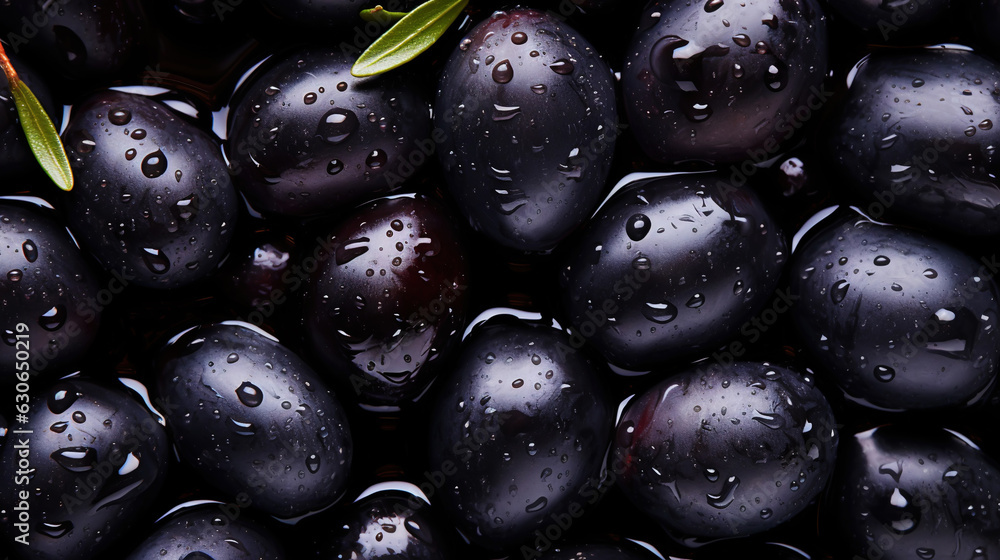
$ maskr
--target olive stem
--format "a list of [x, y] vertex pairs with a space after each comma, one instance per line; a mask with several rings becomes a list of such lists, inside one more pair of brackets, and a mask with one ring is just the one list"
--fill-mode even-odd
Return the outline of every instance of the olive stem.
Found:
[[373, 8], [364, 10], [361, 11], [361, 18], [366, 21], [371, 21], [381, 23], [386, 23], [390, 22], [395, 23], [407, 15], [407, 12], [394, 12], [386, 10], [380, 5], [378, 5]]
[[0, 66], [12, 88], [19, 79], [18, 75], [5, 51], [4, 46], [0, 42]]

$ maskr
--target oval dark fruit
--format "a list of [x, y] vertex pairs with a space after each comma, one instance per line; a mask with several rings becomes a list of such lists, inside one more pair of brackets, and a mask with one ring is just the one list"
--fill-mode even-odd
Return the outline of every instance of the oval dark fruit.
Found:
[[164, 289], [190, 285], [214, 271], [226, 255], [238, 213], [239, 197], [233, 187], [219, 145], [206, 133], [186, 122], [166, 105], [143, 96], [108, 89], [93, 95], [84, 103], [75, 107], [63, 138], [76, 183], [68, 196], [67, 211], [70, 227], [86, 249], [93, 253], [105, 269], [119, 276], [125, 283]]
[[787, 143], [834, 95], [822, 85], [827, 66], [828, 46], [825, 16], [817, 0], [789, 2], [777, 0], [705, 0], [696, 2], [658, 1], [648, 3], [630, 45], [622, 74], [622, 87], [629, 124], [642, 149], [653, 159], [663, 163], [695, 160], [717, 164], [744, 161], [763, 162], [777, 155]]
[[453, 557], [448, 532], [442, 524], [442, 519], [437, 516], [423, 497], [402, 489], [391, 489], [394, 483], [388, 482], [379, 485], [382, 489], [366, 492], [335, 519], [329, 520], [326, 529], [321, 531], [313, 558], [321, 559], [348, 558], [359, 560], [446, 560]]
[[838, 529], [838, 538], [848, 555], [889, 560], [918, 558], [924, 560], [962, 555], [978, 560], [1000, 556], [1000, 515], [996, 507], [996, 496], [1000, 495], [1000, 469], [995, 461], [959, 433], [935, 427], [916, 429], [912, 426], [888, 425], [859, 433], [846, 440], [838, 465], [838, 474], [831, 498], [831, 520]]
[[[0, 453], [0, 491], [10, 497], [0, 515], [0, 529], [16, 557], [34, 560], [85, 560], [102, 557], [102, 553], [131, 530], [145, 522], [151, 504], [165, 481], [170, 457], [166, 431], [146, 407], [123, 388], [113, 388], [85, 379], [71, 378], [60, 381], [36, 395], [31, 406], [27, 422], [17, 428], [31, 432], [26, 435], [16, 434]], [[21, 513], [13, 508], [21, 492], [29, 492], [20, 511], [26, 511], [28, 531], [19, 526]], [[20, 545], [14, 541], [17, 536], [24, 540]]]
[[372, 201], [356, 209], [324, 238], [325, 252], [309, 282], [303, 306], [304, 335], [320, 361], [326, 365], [330, 376], [345, 387], [350, 387], [362, 404], [396, 406], [420, 396], [459, 344], [469, 297], [468, 259], [457, 228], [443, 205], [423, 195], [401, 196]]
[[459, 529], [473, 542], [488, 549], [507, 549], [527, 541], [534, 531], [545, 532], [548, 527], [580, 518], [601, 497], [599, 476], [613, 426], [612, 410], [601, 384], [601, 365], [580, 350], [571, 347], [568, 335], [549, 326], [531, 323], [503, 314], [476, 326], [463, 344], [451, 375], [440, 386], [430, 422], [429, 471], [443, 477], [439, 502]]
[[372, 78], [355, 78], [350, 71], [355, 60], [338, 48], [309, 48], [276, 55], [254, 71], [236, 94], [238, 100], [229, 117], [226, 151], [235, 183], [256, 210], [270, 215], [311, 216], [334, 213], [399, 187], [416, 172], [437, 148], [431, 130], [430, 103], [424, 99], [415, 77], [403, 71]]
[[[612, 194], [572, 243], [561, 274], [562, 306], [575, 332], [574, 344], [592, 343], [613, 365], [632, 370], [644, 370], [715, 348], [738, 334], [742, 325], [760, 311], [773, 295], [786, 258], [785, 238], [756, 195], [747, 187], [733, 187], [719, 174], [683, 174], [630, 181]], [[787, 299], [775, 299], [775, 307], [787, 310]]]
[[785, 368], [764, 363], [737, 362], [729, 366], [714, 365], [686, 371], [659, 382], [629, 403], [618, 423], [611, 464], [619, 486], [638, 509], [661, 523], [675, 538], [690, 541], [746, 536], [772, 529], [801, 512], [825, 488], [833, 471], [839, 438], [832, 409], [811, 378]]
[[332, 505], [345, 491], [354, 448], [343, 407], [312, 368], [273, 338], [252, 325], [233, 321], [191, 328], [178, 334], [157, 354], [155, 367], [158, 394], [164, 405], [167, 424], [180, 457], [226, 495], [250, 494], [253, 507], [279, 518], [299, 517]]
[[[54, 211], [11, 200], [0, 199], [0, 326], [3, 342], [0, 346], [0, 359], [6, 373], [1, 384], [11, 384], [28, 379], [17, 379], [13, 371], [68, 373], [82, 366], [81, 361], [98, 335], [103, 307], [96, 299], [101, 291], [97, 269], [79, 248]], [[24, 350], [30, 354], [26, 361], [17, 358]]]
[[552, 15], [529, 9], [517, 9], [495, 13], [479, 24], [457, 45], [441, 75], [435, 109], [435, 123], [442, 132], [439, 152], [448, 189], [474, 228], [496, 243], [519, 250], [548, 251], [585, 220], [597, 203], [609, 173], [618, 127], [613, 76], [607, 64], [585, 38]]
[[[145, 539], [125, 560], [148, 560], [154, 558], [164, 560], [240, 560], [250, 558], [257, 560], [282, 560], [286, 557], [280, 544], [272, 533], [262, 525], [250, 520], [231, 504], [205, 504], [185, 507], [167, 516], [150, 536]], [[233, 509], [237, 512], [234, 518]]]
[[945, 231], [965, 235], [986, 236], [1000, 234], [1000, 193], [995, 176], [1000, 172], [1000, 158], [994, 153], [1000, 138], [1000, 126], [994, 127], [1000, 116], [1000, 68], [993, 60], [959, 48], [929, 48], [874, 53], [859, 63], [849, 89], [827, 136], [831, 164], [864, 202], [867, 214], [876, 220], [888, 218], [914, 225], [933, 233]]
[[829, 372], [849, 398], [864, 405], [896, 410], [910, 410], [960, 406], [978, 401], [994, 381], [1000, 357], [997, 308], [1000, 292], [987, 266], [957, 248], [914, 230], [876, 223], [850, 210], [830, 217], [818, 227], [794, 250], [788, 291], [796, 301], [791, 312], [798, 336], [819, 367]]

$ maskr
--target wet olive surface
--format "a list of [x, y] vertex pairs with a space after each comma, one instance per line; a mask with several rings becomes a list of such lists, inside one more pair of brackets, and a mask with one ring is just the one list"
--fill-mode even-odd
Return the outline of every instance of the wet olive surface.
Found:
[[[934, 496], [953, 505], [981, 507], [980, 492], [996, 484], [996, 468], [982, 457], [1000, 457], [1000, 436], [991, 428], [1000, 402], [991, 383], [971, 406], [951, 406], [945, 411], [884, 412], [867, 406], [846, 392], [805, 338], [792, 313], [773, 313], [777, 292], [769, 293], [762, 310], [750, 316], [749, 323], [737, 322], [732, 335], [723, 342], [665, 362], [652, 375], [624, 376], [604, 370], [602, 396], [614, 407], [628, 396], [643, 394], [670, 377], [705, 362], [756, 361], [808, 373], [832, 408], [839, 435], [837, 469], [850, 465], [849, 481], [838, 477], [788, 521], [756, 534], [692, 548], [675, 541], [652, 516], [638, 510], [616, 481], [585, 512], [564, 530], [550, 517], [541, 525], [542, 535], [533, 534], [504, 553], [464, 541], [444, 507], [444, 486], [437, 486], [435, 472], [442, 467], [428, 456], [429, 418], [439, 410], [437, 397], [446, 389], [439, 376], [422, 397], [398, 410], [360, 407], [351, 387], [336, 386], [355, 448], [343, 495], [331, 508], [293, 525], [279, 522], [260, 512], [265, 498], [249, 487], [245, 494], [219, 488], [202, 473], [169, 450], [167, 474], [160, 492], [144, 502], [136, 517], [136, 527], [109, 541], [104, 557], [126, 558], [165, 524], [153, 521], [185, 500], [217, 500], [221, 517], [258, 522], [280, 543], [286, 556], [307, 558], [317, 550], [316, 537], [335, 523], [352, 527], [343, 531], [349, 549], [358, 550], [365, 534], [380, 544], [392, 540], [386, 526], [396, 526], [395, 538], [407, 527], [403, 519], [363, 530], [369, 512], [353, 501], [368, 487], [379, 482], [402, 481], [425, 487], [434, 515], [427, 525], [446, 534], [453, 558], [487, 559], [522, 556], [521, 546], [544, 549], [543, 559], [592, 558], [599, 560], [627, 560], [656, 557], [628, 539], [651, 543], [665, 556], [689, 559], [740, 558], [837, 558], [868, 554], [872, 549], [857, 545], [856, 535], [874, 526], [851, 525], [866, 513], [884, 527], [894, 546], [875, 550], [889, 558], [894, 551], [919, 559], [933, 550], [937, 558], [954, 549], [956, 534], [961, 538], [965, 555], [975, 558], [970, 534], [995, 532], [994, 518], [985, 515], [980, 525], [950, 517], [946, 529], [915, 539], [933, 524], [929, 513], [910, 533], [898, 511], [936, 501], [915, 499], [911, 489], [925, 483]], [[231, 244], [222, 252], [229, 255], [218, 271], [191, 283], [166, 290], [145, 288], [132, 281], [120, 292], [112, 274], [102, 274], [99, 260], [89, 259], [105, 292], [92, 300], [102, 319], [95, 338], [78, 362], [81, 375], [113, 384], [118, 377], [136, 378], [153, 392], [155, 384], [153, 357], [173, 336], [193, 326], [243, 319], [277, 336], [284, 347], [307, 363], [326, 384], [338, 375], [312, 354], [308, 333], [302, 327], [302, 298], [307, 292], [312, 265], [322, 263], [321, 239], [355, 210], [352, 204], [340, 205], [318, 218], [263, 216], [240, 200]], [[822, 209], [846, 203], [867, 211], [872, 201], [846, 184], [831, 159], [830, 127], [838, 124], [847, 94], [848, 71], [865, 55], [879, 47], [865, 45], [851, 25], [824, 4], [830, 49], [827, 67], [832, 74], [823, 82], [832, 95], [806, 121], [771, 167], [745, 166], [742, 157], [718, 170], [724, 181], [751, 187], [783, 238], [788, 258], [775, 279], [775, 289], [788, 292], [799, 269], [791, 265], [823, 227], [796, 241], [796, 233]], [[184, 42], [175, 39], [196, 25], [171, 6], [150, 7], [152, 31], [163, 40], [161, 49], [149, 55], [148, 66], [117, 74], [120, 83], [155, 85], [179, 89], [195, 106], [201, 117], [176, 116], [210, 134], [212, 112], [224, 108], [239, 76], [269, 54], [307, 45], [309, 36], [287, 24], [260, 17], [267, 9], [245, 1], [227, 12], [204, 33], [189, 33]], [[458, 236], [468, 248], [468, 294], [465, 327], [482, 311], [512, 308], [540, 314], [546, 325], [554, 317], [564, 328], [574, 324], [562, 304], [568, 290], [559, 281], [565, 262], [583, 257], [576, 247], [587, 225], [576, 225], [550, 253], [528, 255], [501, 245], [457, 219]], [[623, 71], [631, 35], [639, 28], [642, 5], [568, 13], [565, 21], [603, 55], [613, 73]], [[626, 129], [616, 139], [607, 179], [586, 215], [588, 219], [618, 180], [632, 172], [686, 170], [697, 167], [689, 162], [675, 168], [646, 157], [636, 129]], [[997, 262], [996, 235], [991, 233], [972, 238], [962, 234], [974, 225], [973, 221], [947, 228], [916, 219], [901, 227], [957, 248], [978, 264], [970, 275]], [[430, 100], [437, 93], [433, 81], [441, 75], [448, 59], [475, 24], [485, 19], [501, 4], [472, 2], [464, 27], [451, 29], [411, 70], [431, 79], [420, 93]], [[460, 217], [462, 209], [445, 187], [445, 173], [433, 158], [407, 179], [400, 192], [417, 192], [437, 201]], [[2, 194], [37, 194], [49, 200], [64, 217], [72, 212], [65, 198], [29, 172], [28, 178], [0, 185]], [[1000, 52], [989, 46], [991, 37], [977, 29], [990, 23], [984, 15], [982, 25], [959, 28], [946, 25], [939, 31], [950, 41], [975, 47], [983, 56], [995, 58]], [[9, 449], [18, 425], [10, 391], [3, 390], [0, 411], [7, 429], [0, 438]], [[893, 434], [869, 438], [879, 444], [868, 450], [857, 450], [858, 435], [885, 424], [906, 427], [905, 437]], [[988, 131], [977, 126], [991, 109], [968, 106], [974, 113], [976, 136], [955, 137], [986, 154]], [[56, 101], [79, 100], [85, 94], [102, 92], [112, 83], [98, 80], [100, 84], [71, 91], [53, 88]], [[43, 399], [56, 386], [57, 380], [43, 376], [33, 379], [31, 393]], [[863, 483], [861, 479], [877, 481], [877, 491], [865, 496], [844, 491]], [[944, 480], [949, 471], [942, 458], [970, 466], [959, 470], [954, 487]], [[620, 81], [614, 84], [620, 119], [628, 119]], [[719, 492], [729, 477], [721, 477], [700, 498], [723, 497]], [[974, 451], [941, 429], [947, 428], [969, 438], [981, 451]], [[458, 353], [438, 365], [442, 376], [455, 370]], [[554, 524], [561, 540], [553, 545], [543, 531]], [[539, 467], [529, 483], [547, 492]], [[561, 14], [561, 3], [553, 1], [536, 7]], [[834, 258], [832, 273], [855, 275]], [[342, 37], [349, 46], [355, 43], [355, 22]], [[917, 77], [899, 72], [897, 85], [911, 83]], [[0, 545], [0, 555], [18, 552], [6, 541]], [[975, 344], [990, 342], [981, 325]], [[911, 280], [931, 283], [918, 268]], [[708, 273], [709, 280], [730, 280], [727, 274]], [[940, 42], [941, 34], [932, 39], [909, 41], [913, 44]], [[925, 309], [917, 305], [929, 320], [939, 308]], [[742, 496], [738, 487], [732, 506], [738, 510]], [[838, 307], [827, 291], [823, 305]], [[871, 370], [865, 379], [884, 386]], [[871, 126], [879, 126], [881, 113], [873, 113]], [[878, 139], [865, 135], [865, 149]], [[932, 354], [934, 360], [952, 360], [940, 353]], [[895, 489], [909, 504], [901, 508]], [[888, 213], [872, 219], [893, 222]], [[952, 489], [964, 488], [961, 501]], [[41, 514], [41, 497], [32, 502]], [[475, 490], [481, 483], [477, 479], [467, 485]], [[228, 395], [239, 401], [234, 386]], [[872, 279], [882, 280], [879, 267]], [[886, 279], [889, 295], [894, 280]], [[983, 102], [993, 96], [984, 89]], [[899, 482], [893, 478], [903, 464]], [[691, 4], [704, 12], [704, 3]], [[198, 2], [175, 2], [192, 7]], [[584, 1], [585, 9], [598, 3]], [[965, 95], [960, 87], [955, 99]], [[858, 275], [868, 275], [860, 265]], [[923, 109], [908, 106], [920, 115]], [[530, 458], [526, 445], [523, 460]], [[845, 250], [857, 247], [843, 243]]]

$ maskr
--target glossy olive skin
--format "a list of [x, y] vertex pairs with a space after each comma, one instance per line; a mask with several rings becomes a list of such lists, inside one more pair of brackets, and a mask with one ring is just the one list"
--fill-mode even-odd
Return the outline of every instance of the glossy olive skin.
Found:
[[544, 560], [644, 560], [655, 557], [650, 554], [640, 554], [630, 551], [625, 551], [620, 546], [604, 545], [578, 545], [574, 546], [566, 546], [540, 557]]
[[309, 48], [279, 55], [254, 71], [236, 94], [238, 100], [229, 116], [226, 150], [236, 185], [255, 209], [262, 213], [287, 216], [313, 216], [333, 213], [399, 187], [415, 173], [436, 147], [431, 135], [429, 102], [423, 98], [417, 78], [404, 70], [370, 78], [354, 78], [349, 71], [355, 60], [337, 48]]
[[1000, 469], [993, 459], [958, 436], [940, 428], [916, 428], [899, 425], [888, 425], [857, 434], [846, 441], [838, 461], [837, 478], [831, 493], [831, 520], [838, 528], [838, 538], [851, 556], [876, 557], [888, 560], [950, 556], [961, 541], [961, 554], [971, 558], [992, 558], [1000, 554], [1000, 515], [996, 510], [995, 498], [1000, 492]]
[[[66, 84], [91, 84], [99, 80], [106, 80], [119, 75], [135, 62], [140, 54], [143, 20], [139, 3], [129, 0], [112, 0], [83, 4], [63, 0], [43, 5], [33, 0], [13, 0], [0, 6], [0, 24], [4, 38], [8, 44], [7, 51], [36, 61], [39, 71], [51, 78]], [[66, 91], [59, 95], [76, 95], [76, 91]]]
[[320, 537], [313, 558], [322, 559], [349, 558], [360, 560], [444, 560], [452, 558], [447, 533], [439, 518], [433, 515], [429, 505], [420, 498], [399, 490], [382, 490], [374, 493], [350, 505], [344, 513], [328, 524], [327, 528]]
[[[250, 520], [230, 504], [207, 504], [183, 508], [158, 524], [156, 529], [125, 560], [147, 560], [155, 558], [165, 560], [242, 560], [250, 557], [256, 560], [284, 560], [286, 556], [280, 542], [264, 527]], [[235, 518], [231, 511], [237, 512]]]
[[718, 164], [748, 160], [763, 161], [775, 156], [800, 127], [833, 95], [821, 85], [827, 68], [827, 37], [825, 15], [816, 0], [789, 2], [766, 0], [688, 2], [673, 0], [648, 3], [628, 51], [622, 74], [622, 85], [629, 125], [647, 156], [664, 163], [694, 160]]
[[[31, 405], [28, 423], [17, 428], [32, 431], [30, 435], [13, 434], [0, 455], [0, 490], [8, 497], [6, 512], [0, 514], [0, 530], [16, 558], [36, 560], [84, 560], [96, 558], [149, 514], [149, 507], [166, 478], [170, 451], [165, 430], [137, 397], [117, 385], [113, 387], [84, 379], [66, 379], [37, 394]], [[14, 528], [18, 513], [10, 509], [20, 490], [30, 490], [29, 503], [30, 531], [28, 535], [29, 547], [14, 543], [13, 538], [22, 533]], [[29, 482], [20, 483], [17, 472], [24, 439], [28, 441], [30, 467], [35, 470]]]
[[877, 44], [897, 43], [926, 44], [942, 36], [940, 29], [943, 20], [947, 19], [951, 10], [957, 9], [950, 0], [908, 0], [901, 2], [884, 2], [880, 0], [831, 0], [825, 4], [843, 19]]
[[444, 480], [439, 493], [441, 505], [464, 535], [477, 545], [494, 550], [512, 548], [529, 540], [532, 534], [568, 517], [579, 518], [600, 499], [599, 474], [613, 428], [613, 411], [600, 382], [602, 367], [582, 350], [574, 349], [565, 332], [501, 315], [476, 326], [464, 341], [450, 378], [441, 381], [430, 422], [429, 456], [431, 472], [440, 472]]
[[[0, 174], [7, 177], [29, 171], [38, 165], [31, 151], [22, 127], [6, 76], [0, 73]], [[46, 113], [54, 123], [58, 123], [62, 114], [57, 112], [50, 87], [33, 68], [26, 65], [17, 58], [9, 57], [20, 78], [30, 89], [42, 105]]]
[[253, 507], [279, 518], [293, 518], [333, 504], [344, 492], [353, 452], [352, 439], [342, 405], [314, 371], [275, 339], [236, 321], [191, 328], [178, 335], [157, 355], [155, 370], [159, 397], [173, 405], [166, 412], [168, 428], [181, 458], [199, 472], [215, 487], [234, 497], [244, 491], [251, 496]]
[[562, 309], [579, 337], [596, 347], [614, 366], [639, 371], [713, 349], [739, 333], [742, 325], [756, 315], [773, 296], [786, 256], [786, 240], [753, 191], [746, 187], [733, 187], [719, 174], [685, 174], [634, 180], [611, 195], [572, 243], [561, 273]]
[[524, 251], [543, 251], [551, 249], [587, 218], [598, 201], [608, 175], [619, 131], [613, 77], [609, 67], [587, 40], [552, 15], [528, 9], [495, 13], [475, 27], [455, 48], [441, 75], [435, 108], [435, 123], [444, 133], [438, 153], [445, 172], [447, 187], [474, 228], [498, 244]]
[[1000, 66], [976, 53], [953, 49], [922, 49], [897, 52], [876, 52], [860, 66], [828, 135], [830, 154], [834, 167], [864, 202], [867, 213], [876, 219], [904, 221], [932, 232], [943, 231], [980, 236], [1000, 234], [1000, 196], [993, 177], [1000, 172], [1000, 158], [994, 152], [1000, 137], [1000, 126], [995, 126], [1000, 106]]
[[356, 209], [323, 238], [326, 249], [309, 281], [303, 307], [303, 324], [309, 345], [332, 377], [355, 392], [355, 398], [363, 404], [399, 405], [420, 395], [457, 348], [461, 338], [469, 298], [468, 257], [449, 212], [439, 203], [421, 194], [374, 200]]
[[67, 373], [80, 366], [79, 360], [85, 355], [98, 334], [103, 306], [96, 301], [103, 284], [93, 264], [77, 246], [54, 211], [15, 201], [0, 200], [0, 319], [3, 342], [0, 346], [0, 359], [5, 365], [1, 385], [12, 385], [24, 379], [16, 379], [15, 364], [24, 363], [16, 357], [19, 351], [28, 350], [30, 354], [27, 366], [31, 373], [54, 372]]
[[140, 95], [108, 90], [97, 93], [75, 109], [62, 137], [75, 179], [75, 187], [67, 195], [67, 215], [73, 233], [106, 269], [139, 286], [166, 289], [189, 285], [213, 272], [226, 254], [238, 214], [239, 198], [231, 182], [218, 144], [206, 133], [183, 120], [166, 105]]
[[978, 400], [995, 377], [1000, 357], [997, 306], [1000, 294], [987, 265], [948, 244], [913, 230], [873, 223], [849, 210], [820, 224], [793, 254], [789, 290], [796, 301], [791, 313], [800, 341], [852, 400], [868, 406], [910, 410], [961, 406]]
[[611, 464], [620, 487], [640, 511], [652, 516], [679, 537], [724, 538], [750, 535], [771, 529], [798, 514], [823, 490], [833, 471], [839, 437], [832, 409], [811, 378], [785, 368], [764, 363], [737, 362], [730, 366], [714, 365], [688, 370], [658, 383], [631, 401], [618, 423]]

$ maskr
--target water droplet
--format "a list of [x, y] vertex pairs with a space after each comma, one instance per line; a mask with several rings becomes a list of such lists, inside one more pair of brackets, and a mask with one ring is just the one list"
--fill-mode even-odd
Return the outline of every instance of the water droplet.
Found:
[[125, 155], [126, 160], [128, 161], [132, 161], [135, 157], [137, 155], [137, 151], [133, 148], [129, 148], [131, 149], [126, 150]]
[[918, 557], [924, 560], [932, 560], [935, 556], [935, 550], [930, 548], [921, 547], [916, 549], [916, 553]]
[[252, 422], [246, 422], [237, 420], [229, 415], [226, 422], [228, 428], [238, 435], [243, 436], [255, 436], [257, 429]]
[[972, 126], [968, 126], [964, 131], [965, 135], [969, 137], [975, 136], [976, 132], [976, 127]]
[[719, 474], [717, 470], [712, 468], [706, 468], [704, 472], [705, 477], [708, 481], [713, 483], [718, 481], [719, 477]]
[[543, 510], [547, 505], [547, 498], [541, 497], [535, 501], [525, 507], [525, 511], [529, 513], [533, 513]]
[[938, 275], [937, 271], [929, 268], [924, 271], [923, 272], [923, 276], [924, 276], [929, 279], [933, 279], [937, 277]]
[[335, 175], [341, 172], [344, 168], [344, 164], [339, 160], [335, 159], [330, 161], [327, 167], [327, 173], [331, 175]]
[[317, 128], [316, 135], [327, 142], [333, 144], [338, 144], [343, 142], [359, 129], [360, 124], [357, 115], [351, 110], [339, 108], [333, 108], [326, 112], [320, 120]]
[[492, 71], [492, 77], [495, 82], [501, 84], [507, 84], [513, 79], [513, 69], [508, 59], [504, 59], [495, 66]]
[[732, 39], [734, 43], [741, 47], [747, 47], [751, 44], [751, 40], [748, 35], [744, 34], [738, 34], [734, 36], [733, 35]]
[[705, 296], [700, 293], [696, 293], [686, 302], [686, 306], [690, 308], [698, 308], [702, 306], [705, 302]]
[[168, 162], [166, 157], [159, 149], [143, 157], [140, 168], [144, 176], [152, 179], [161, 176], [167, 169]]
[[56, 450], [50, 456], [54, 461], [66, 470], [76, 473], [86, 472], [92, 470], [94, 465], [97, 461], [97, 453], [95, 449], [88, 447], [69, 447]]
[[890, 263], [890, 259], [885, 256], [879, 255], [874, 258], [873, 263], [877, 266], [885, 266]]
[[385, 151], [376, 149], [369, 154], [366, 159], [366, 164], [369, 168], [374, 169], [380, 168], [386, 164], [388, 160], [388, 158]]
[[708, 504], [718, 509], [723, 509], [729, 506], [735, 498], [735, 493], [740, 483], [739, 477], [734, 476], [730, 476], [723, 484], [721, 491], [717, 495], [709, 494], [706, 495]]
[[992, 128], [993, 124], [991, 120], [989, 119], [985, 119], [979, 123], [978, 127], [983, 130], [989, 130]]
[[86, 422], [86, 416], [83, 412], [79, 411], [74, 411], [71, 416], [72, 420], [76, 423], [82, 424]]
[[744, 76], [745, 72], [743, 68], [740, 64], [736, 63], [733, 66], [733, 76], [738, 79]]
[[660, 324], [665, 324], [670, 322], [676, 318], [678, 312], [676, 307], [669, 302], [655, 303], [646, 302], [642, 308], [642, 314], [650, 321]]
[[769, 519], [773, 514], [772, 510], [768, 508], [765, 508], [760, 511], [760, 515], [761, 519]]
[[16, 282], [20, 281], [23, 275], [22, 271], [18, 269], [15, 269], [8, 271], [7, 276], [8, 280], [12, 282]]
[[742, 294], [744, 289], [744, 284], [742, 280], [737, 280], [733, 287], [733, 295], [738, 296]]
[[121, 108], [116, 108], [109, 111], [108, 117], [110, 122], [115, 125], [120, 126], [127, 124], [130, 122], [132, 115], [127, 109]]
[[47, 405], [50, 411], [55, 414], [61, 414], [67, 410], [77, 399], [81, 395], [72, 386], [58, 385], [53, 389], [53, 393], [47, 398]]
[[629, 218], [626, 224], [626, 232], [629, 238], [635, 241], [639, 241], [643, 239], [649, 231], [651, 227], [651, 224], [649, 218], [642, 214], [635, 214]]
[[704, 7], [704, 10], [709, 13], [714, 12], [720, 8], [724, 5], [724, 0], [708, 0]]
[[148, 269], [155, 274], [162, 274], [167, 272], [170, 267], [170, 261], [163, 252], [158, 249], [152, 248], [143, 248], [142, 257], [143, 260]]
[[56, 523], [44, 522], [44, 521], [35, 526], [39, 533], [51, 538], [58, 539], [72, 531], [74, 526], [72, 522], [66, 521]]
[[55, 331], [61, 328], [67, 319], [67, 313], [64, 306], [61, 304], [57, 304], [41, 315], [38, 322], [41, 327], [48, 331]]
[[917, 78], [913, 80], [912, 80], [911, 84], [913, 88], [918, 88], [924, 85], [925, 84], [924, 80]]
[[280, 92], [280, 88], [277, 87], [272, 85], [272, 86], [267, 87], [265, 90], [265, 94], [269, 96], [273, 96]]
[[315, 454], [310, 454], [306, 459], [306, 467], [309, 472], [314, 474], [317, 473], [321, 465], [321, 460], [319, 456]]
[[528, 39], [527, 36], [524, 32], [516, 32], [511, 36], [511, 40], [513, 44], [520, 45], [526, 43]]
[[263, 402], [263, 393], [257, 386], [249, 382], [245, 381], [236, 389], [236, 393], [241, 403], [249, 407], [257, 407]]
[[75, 133], [75, 150], [79, 153], [89, 153], [96, 147], [96, 143], [93, 137], [87, 132], [82, 130]]
[[755, 420], [769, 429], [781, 429], [784, 425], [784, 418], [777, 414], [767, 414], [754, 409], [752, 413], [752, 419]]
[[37, 260], [38, 254], [37, 247], [33, 241], [29, 239], [24, 241], [21, 246], [23, 255], [26, 260], [33, 263]]
[[903, 290], [902, 286], [897, 283], [893, 283], [891, 286], [891, 288], [892, 290], [898, 292]]
[[183, 174], [181, 170], [176, 170], [174, 174], [176, 182], [180, 182]]
[[559, 59], [548, 66], [551, 70], [560, 75], [568, 75], [572, 73], [575, 69], [574, 64], [570, 61], [566, 59]]
[[531, 85], [531, 90], [535, 93], [540, 95], [546, 93], [547, 91], [547, 87], [543, 84], [537, 84], [532, 86]]
[[130, 135], [132, 139], [141, 140], [146, 137], [146, 131], [140, 128], [132, 131]]
[[768, 66], [765, 81], [768, 89], [775, 92], [781, 91], [786, 85], [788, 81], [787, 76], [788, 72], [787, 65], [777, 60], [776, 62]]
[[304, 95], [303, 100], [304, 104], [310, 105], [316, 102], [317, 98], [317, 94], [313, 92], [309, 92]]
[[642, 255], [638, 255], [632, 262], [632, 267], [636, 270], [648, 270], [651, 268], [651, 264], [650, 259]]
[[874, 369], [874, 374], [876, 378], [880, 381], [885, 382], [889, 382], [893, 380], [895, 375], [895, 370], [889, 366], [881, 365], [877, 365]]
[[850, 283], [846, 279], [842, 279], [835, 282], [831, 288], [830, 292], [832, 301], [835, 303], [839, 303], [844, 300], [850, 287]]

